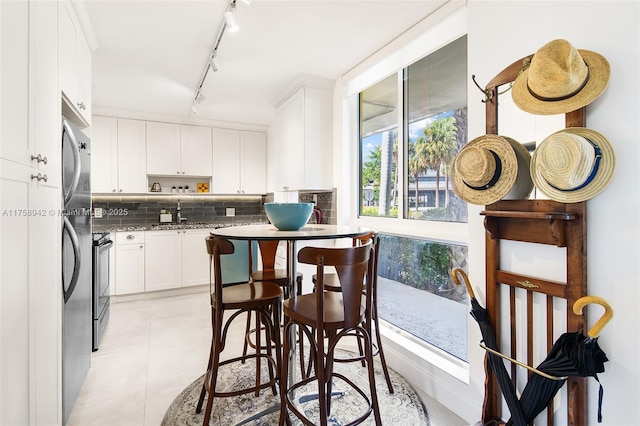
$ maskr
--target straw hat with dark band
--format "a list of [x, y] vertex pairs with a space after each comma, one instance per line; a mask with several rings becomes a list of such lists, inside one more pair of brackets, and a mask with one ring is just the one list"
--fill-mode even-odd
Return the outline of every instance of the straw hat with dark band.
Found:
[[529, 171], [531, 157], [528, 151], [518, 142], [508, 137], [489, 134], [477, 138], [469, 142], [456, 156], [452, 169], [452, 179], [454, 190], [460, 198], [470, 203], [484, 205], [491, 204], [501, 199], [519, 199], [528, 197], [533, 187]]
[[544, 139], [534, 152], [531, 163], [531, 175], [535, 185], [541, 192], [553, 200], [568, 203], [585, 201], [595, 196], [604, 190], [612, 178], [614, 172], [616, 160], [613, 148], [609, 141], [601, 134], [593, 130], [580, 127], [572, 127], [557, 132]]
[[514, 82], [512, 89], [512, 97], [517, 106], [529, 113], [545, 115], [567, 113], [586, 106], [598, 97], [606, 88], [609, 80], [610, 72], [610, 66], [607, 60], [599, 54], [588, 50], [578, 50], [567, 41], [560, 39], [551, 41], [542, 47], [533, 55], [528, 68], [521, 72]]

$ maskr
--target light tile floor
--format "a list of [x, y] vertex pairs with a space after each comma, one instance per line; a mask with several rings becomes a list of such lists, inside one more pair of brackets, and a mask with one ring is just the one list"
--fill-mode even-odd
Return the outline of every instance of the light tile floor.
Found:
[[[207, 363], [211, 335], [209, 302], [206, 293], [193, 294], [115, 303], [111, 304], [111, 316], [99, 350], [92, 354], [92, 365], [68, 422], [68, 426], [147, 426], [158, 426], [171, 402], [187, 385], [204, 373]], [[432, 426], [467, 426], [464, 421], [426, 395], [421, 395], [428, 410]], [[238, 327], [232, 328], [229, 337], [228, 347], [242, 347], [243, 321], [237, 321]]]

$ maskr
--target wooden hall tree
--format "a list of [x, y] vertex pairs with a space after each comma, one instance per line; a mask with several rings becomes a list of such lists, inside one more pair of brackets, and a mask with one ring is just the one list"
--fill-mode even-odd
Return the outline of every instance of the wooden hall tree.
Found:
[[[586, 202], [572, 203], [561, 203], [550, 200], [523, 200], [503, 200], [487, 206], [481, 214], [485, 216], [486, 276], [486, 307], [488, 311], [490, 324], [499, 342], [508, 342], [508, 347], [501, 347], [501, 351], [530, 366], [534, 361], [534, 349], [542, 348], [549, 352], [554, 343], [554, 330], [566, 323], [566, 330], [571, 333], [585, 328], [584, 317], [573, 313], [572, 308], [575, 301], [587, 293]], [[501, 270], [500, 262], [500, 248], [502, 240], [542, 244], [566, 248], [566, 280], [562, 283]], [[484, 91], [486, 98], [486, 134], [498, 134], [498, 96], [500, 87], [514, 81], [524, 61], [531, 59], [531, 55], [515, 62], [501, 72], [488, 83]], [[567, 383], [567, 426], [583, 426], [587, 424], [586, 389], [586, 378], [568, 378]], [[495, 376], [488, 366], [485, 360], [486, 379], [482, 418], [483, 424], [491, 424], [508, 420], [502, 418], [502, 394]], [[586, 127], [586, 113], [584, 108], [565, 114], [565, 127]], [[553, 425], [555, 408], [552, 401], [546, 411], [547, 425]], [[518, 389], [516, 364], [511, 364], [511, 378]], [[500, 339], [501, 332], [507, 335], [507, 339]], [[563, 307], [559, 316], [559, 306]], [[525, 327], [526, 333], [520, 333]]]

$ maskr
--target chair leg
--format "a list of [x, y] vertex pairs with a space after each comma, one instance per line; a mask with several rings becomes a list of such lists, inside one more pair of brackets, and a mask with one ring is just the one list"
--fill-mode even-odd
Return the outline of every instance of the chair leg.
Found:
[[385, 358], [381, 340], [379, 323], [378, 318], [377, 305], [375, 302], [373, 305], [372, 316], [375, 328], [375, 332], [377, 348], [386, 382], [389, 390], [390, 395], [394, 393], [394, 389], [391, 381], [388, 369]]
[[[204, 378], [202, 387], [198, 402], [196, 408], [196, 414], [198, 414], [202, 411], [202, 407], [206, 393], [206, 386], [207, 374], [205, 374], [205, 378]], [[213, 356], [213, 339], [212, 342], [210, 351], [210, 355], [208, 363], [207, 371], [208, 373], [211, 369], [212, 362]]]
[[375, 379], [373, 359], [373, 348], [371, 338], [366, 332], [364, 335], [365, 345], [365, 356], [367, 361], [369, 381], [370, 386], [371, 402], [373, 410], [375, 422], [376, 426], [380, 426], [382, 424], [375, 383]]
[[289, 330], [289, 320], [285, 315], [284, 322], [284, 329], [282, 346], [283, 346], [280, 374], [280, 396], [281, 400], [279, 422], [279, 426], [283, 426], [286, 420], [287, 424], [291, 423], [287, 414], [288, 408], [288, 398], [287, 394], [288, 380], [289, 356], [290, 348], [290, 344], [288, 336]]
[[[242, 356], [246, 357], [248, 349], [248, 338], [251, 328], [251, 312], [247, 312], [247, 318], [245, 330], [245, 334], [244, 335], [245, 337], [243, 345], [243, 349]], [[245, 362], [244, 358], [241, 362], [243, 365]]]
[[209, 390], [203, 423], [205, 426], [209, 424], [212, 408], [215, 391], [215, 385], [218, 372], [220, 353], [219, 348], [220, 337], [221, 336], [217, 335], [213, 337], [215, 341], [214, 346], [212, 363], [209, 386]]
[[[261, 368], [261, 357], [259, 356], [261, 351], [261, 326], [262, 320], [257, 310], [255, 314], [256, 320], [256, 346], [255, 350], [257, 355], [255, 359], [256, 365], [256, 389], [254, 393], [255, 397], [258, 397], [260, 392], [258, 388], [260, 384]], [[247, 341], [245, 337], [245, 345]], [[269, 343], [266, 345], [269, 346]]]

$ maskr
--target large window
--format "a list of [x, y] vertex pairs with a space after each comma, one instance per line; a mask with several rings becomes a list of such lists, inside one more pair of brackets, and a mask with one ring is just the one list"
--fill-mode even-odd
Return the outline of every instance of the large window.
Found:
[[[456, 222], [467, 222], [467, 205], [454, 194], [449, 178], [451, 165], [457, 152], [467, 142], [466, 73], [467, 53], [465, 36], [436, 51], [398, 73], [387, 78], [360, 93], [360, 215], [367, 216], [401, 217], [411, 219]], [[399, 121], [403, 124], [402, 141], [398, 140]], [[402, 87], [402, 97], [398, 96], [398, 86]], [[405, 159], [399, 164], [399, 158]]]
[[394, 74], [361, 91], [359, 95], [359, 216], [383, 224], [392, 222], [393, 233], [384, 234], [384, 224], [379, 228], [382, 233], [379, 274], [379, 311], [382, 319], [418, 339], [437, 347], [459, 359], [467, 360], [467, 296], [464, 286], [456, 287], [449, 274], [455, 266], [466, 267], [467, 252], [465, 244], [447, 243], [429, 238], [428, 231], [412, 232], [411, 225], [417, 221], [467, 223], [467, 204], [456, 196], [450, 182], [450, 170], [454, 157], [467, 140], [467, 38], [463, 36]]

